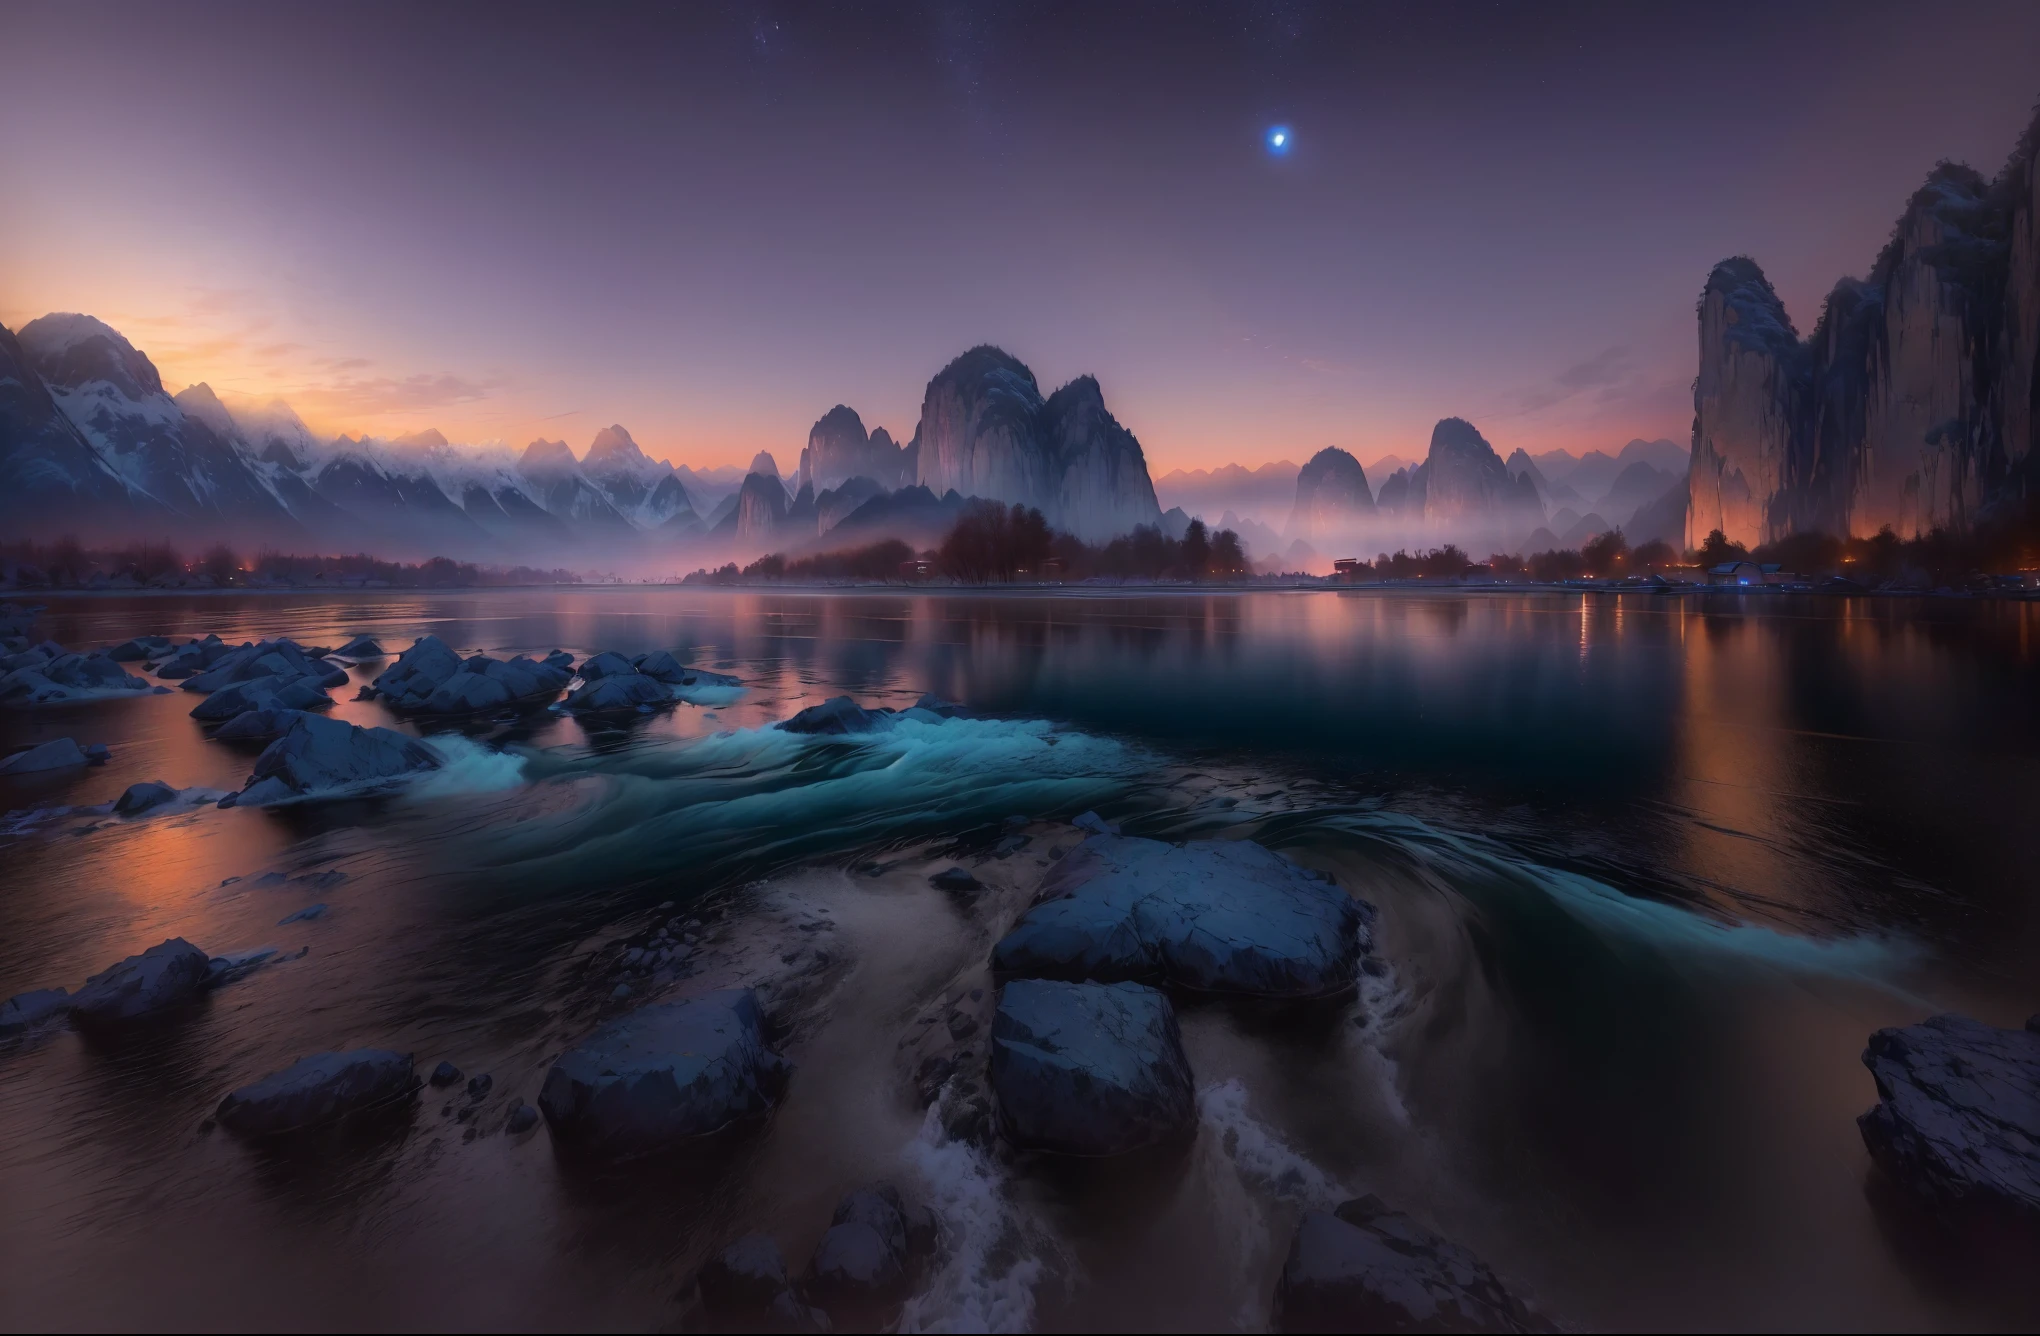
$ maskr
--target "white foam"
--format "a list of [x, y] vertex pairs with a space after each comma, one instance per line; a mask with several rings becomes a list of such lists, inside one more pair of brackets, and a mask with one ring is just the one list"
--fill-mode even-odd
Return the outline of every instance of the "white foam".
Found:
[[527, 760], [524, 756], [491, 748], [458, 734], [440, 734], [427, 739], [428, 744], [443, 757], [444, 763], [439, 769], [423, 773], [406, 787], [406, 796], [421, 799], [497, 792], [517, 787], [524, 782]]
[[924, 1289], [906, 1303], [896, 1330], [903, 1332], [1022, 1332], [1031, 1330], [1035, 1312], [1035, 1288], [1045, 1271], [1043, 1253], [1054, 1250], [1053, 1240], [1041, 1224], [1015, 1211], [998, 1168], [971, 1144], [949, 1140], [940, 1127], [939, 1106], [931, 1107], [918, 1135], [905, 1148], [901, 1156], [922, 1181], [927, 1202], [938, 1221], [941, 1262]]
[[1249, 1095], [1243, 1083], [1236, 1078], [1206, 1086], [1196, 1094], [1200, 1119], [1245, 1182], [1267, 1194], [1302, 1207], [1328, 1209], [1352, 1195], [1314, 1163], [1288, 1145], [1279, 1133], [1253, 1117], [1248, 1109]]

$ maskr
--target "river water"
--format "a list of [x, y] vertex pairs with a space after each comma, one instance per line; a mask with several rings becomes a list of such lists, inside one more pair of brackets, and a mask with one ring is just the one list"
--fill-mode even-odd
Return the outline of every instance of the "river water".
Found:
[[[1337, 592], [917, 594], [598, 589], [54, 598], [37, 631], [77, 649], [148, 633], [335, 644], [364, 631], [399, 649], [422, 632], [489, 653], [668, 649], [746, 682], [742, 698], [597, 729], [541, 713], [441, 740], [454, 764], [402, 795], [274, 811], [198, 808], [130, 821], [35, 809], [103, 802], [138, 780], [240, 788], [253, 753], [206, 739], [183, 693], [0, 715], [0, 751], [63, 734], [114, 748], [106, 767], [1, 781], [0, 994], [65, 985], [173, 935], [217, 953], [264, 944], [308, 952], [225, 987], [176, 1027], [110, 1047], [65, 1030], [0, 1053], [0, 1325], [15, 1328], [673, 1328], [690, 1320], [684, 1283], [709, 1251], [749, 1229], [773, 1233], [798, 1267], [845, 1189], [884, 1176], [937, 1210], [946, 1256], [901, 1318], [906, 1329], [1260, 1329], [1298, 1211], [1371, 1190], [1476, 1250], [1546, 1311], [1582, 1327], [2031, 1328], [2040, 1318], [2031, 1269], [1945, 1246], [1878, 1188], [1853, 1121], [1875, 1098], [1859, 1056], [1869, 1031], [1952, 1008], [2007, 1025], [2040, 1008], [2040, 606], [1958, 601]], [[1185, 1003], [1181, 1015], [1203, 1113], [1195, 1145], [1164, 1164], [1049, 1173], [949, 1140], [913, 1097], [896, 1050], [917, 1015], [980, 976], [993, 932], [925, 881], [959, 857], [1023, 900], [1072, 815], [1090, 807], [1146, 836], [1258, 838], [1376, 903], [1387, 970], [1336, 1016], [1300, 1024]], [[599, 1173], [501, 1129], [513, 1101], [534, 1098], [550, 1059], [611, 1013], [616, 946], [671, 913], [724, 964], [784, 959], [808, 978], [785, 1050], [798, 1070], [774, 1119], [711, 1156]], [[250, 1148], [203, 1125], [222, 1094], [311, 1050], [391, 1046], [495, 1080], [471, 1122], [433, 1091], [401, 1127], [312, 1149]], [[931, 690], [986, 716], [850, 739], [794, 738], [763, 726], [835, 694], [902, 707]], [[360, 724], [397, 722], [346, 687], [333, 713]], [[991, 841], [1022, 815], [1032, 847], [997, 857]]]

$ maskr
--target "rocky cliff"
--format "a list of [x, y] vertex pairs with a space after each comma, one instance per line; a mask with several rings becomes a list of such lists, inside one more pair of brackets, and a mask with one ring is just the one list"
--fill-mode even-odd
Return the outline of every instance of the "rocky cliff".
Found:
[[1445, 418], [1435, 425], [1425, 465], [1422, 513], [1427, 522], [1457, 526], [1524, 522], [1523, 527], [1543, 522], [1543, 508], [1534, 482], [1526, 476], [1512, 475], [1497, 452], [1472, 424], [1460, 418]]
[[1995, 180], [1959, 164], [1941, 163], [1912, 197], [1865, 279], [1844, 279], [1832, 290], [1812, 334], [1802, 342], [1758, 264], [1744, 256], [1722, 262], [1710, 275], [1699, 302], [1700, 352], [1685, 539], [1696, 546], [1713, 528], [1748, 546], [1805, 530], [1866, 536], [1887, 525], [1904, 538], [1941, 528], [1961, 530], [2033, 492], [2036, 387], [2040, 387], [2040, 254], [2034, 162], [2040, 131], [2038, 118]]
[[1363, 468], [1352, 453], [1331, 446], [1315, 454], [1297, 474], [1294, 504], [1284, 536], [1308, 542], [1325, 541], [1374, 516], [1376, 507]]
[[954, 360], [929, 382], [914, 440], [907, 448], [916, 460], [917, 482], [938, 497], [950, 492], [1039, 507], [1055, 526], [1092, 541], [1104, 541], [1139, 525], [1157, 525], [1161, 515], [1139, 443], [1106, 409], [1094, 378], [1082, 376], [1044, 400], [1030, 369], [998, 348], [980, 345]]
[[812, 487], [817, 494], [838, 487], [851, 478], [866, 477], [891, 492], [905, 483], [905, 453], [882, 426], [867, 433], [859, 415], [849, 407], [838, 404], [815, 423], [799, 459], [795, 488]]

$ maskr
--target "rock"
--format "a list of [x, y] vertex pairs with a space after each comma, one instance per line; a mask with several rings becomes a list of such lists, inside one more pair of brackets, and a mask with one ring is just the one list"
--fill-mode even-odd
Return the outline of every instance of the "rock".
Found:
[[277, 955], [277, 947], [262, 946], [211, 957], [208, 966], [208, 986], [217, 987], [247, 975]]
[[302, 675], [279, 674], [258, 677], [224, 685], [213, 692], [190, 711], [190, 716], [202, 722], [229, 721], [250, 710], [302, 710], [327, 708], [333, 703], [313, 677]]
[[468, 1098], [472, 1101], [478, 1101], [486, 1097], [493, 1086], [493, 1076], [488, 1073], [481, 1073], [469, 1079], [466, 1089]]
[[1916, 1026], [1881, 1029], [1872, 1035], [1862, 1060], [1873, 1074], [1880, 1102], [1857, 1120], [1870, 1155], [1889, 1176], [1920, 1199], [1942, 1208], [1986, 1208], [2040, 1223], [2040, 1032], [1997, 1027], [1953, 1014], [1936, 1016]]
[[115, 662], [127, 662], [144, 661], [170, 649], [170, 643], [167, 638], [158, 636], [141, 636], [129, 640], [105, 652], [106, 656]]
[[205, 988], [209, 976], [210, 956], [182, 938], [170, 939], [92, 976], [73, 1000], [73, 1019], [82, 1027], [113, 1027], [154, 1017], [195, 1000]]
[[1019, 1148], [1082, 1156], [1114, 1155], [1162, 1143], [1194, 1127], [1196, 1115], [1191, 1075], [1171, 1005], [1165, 995], [1136, 983], [1084, 984], [1040, 980], [1014, 980], [1005, 987], [991, 1031], [991, 1081], [1008, 1138]]
[[640, 656], [634, 662], [637, 672], [674, 688], [714, 687], [721, 688], [733, 688], [742, 686], [741, 680], [735, 676], [687, 666], [671, 653], [663, 650]]
[[0, 1005], [0, 1036], [12, 1036], [59, 1019], [71, 1012], [73, 1001], [63, 988], [31, 991], [13, 996]]
[[182, 684], [183, 690], [210, 693], [231, 685], [266, 678], [294, 679], [309, 678], [316, 682], [330, 679], [334, 670], [289, 639], [267, 640], [227, 652], [205, 671], [186, 678]]
[[579, 667], [579, 674], [585, 682], [592, 683], [609, 676], [636, 674], [637, 670], [631, 660], [616, 652], [601, 652], [584, 661]]
[[556, 650], [545, 656], [542, 662], [549, 666], [570, 671], [574, 670], [574, 660], [572, 655], [562, 650]]
[[668, 687], [653, 679], [629, 670], [604, 676], [581, 687], [568, 696], [565, 705], [570, 712], [592, 714], [626, 712], [671, 702], [673, 698]]
[[0, 773], [21, 774], [47, 771], [86, 765], [88, 758], [70, 737], [56, 739], [15, 753], [0, 761]]
[[1277, 1328], [1286, 1331], [1338, 1331], [1537, 1332], [1555, 1329], [1514, 1298], [1482, 1260], [1370, 1196], [1341, 1204], [1335, 1212], [1308, 1211], [1301, 1220], [1278, 1285], [1274, 1303]]
[[295, 912], [278, 921], [278, 926], [283, 926], [295, 922], [316, 920], [324, 915], [327, 911], [327, 906], [323, 903], [318, 903]]
[[371, 684], [375, 692], [389, 700], [394, 709], [417, 709], [421, 707], [437, 688], [461, 668], [463, 660], [436, 636], [427, 635], [420, 638]]
[[459, 1081], [462, 1077], [462, 1071], [448, 1060], [441, 1060], [435, 1067], [428, 1078], [431, 1085], [435, 1087], [443, 1087]]
[[1307, 998], [1337, 994], [1351, 987], [1371, 938], [1366, 926], [1372, 911], [1325, 879], [1250, 841], [1194, 841], [1177, 847], [1146, 839], [1094, 835], [1055, 868], [1043, 884], [1046, 896], [994, 949], [993, 968], [1001, 975], [1103, 981], [1160, 977], [1173, 986], [1200, 991], [1277, 998]]
[[209, 667], [230, 652], [230, 648], [216, 635], [210, 635], [203, 640], [190, 641], [158, 659], [154, 656], [156, 676], [166, 680], [187, 679]]
[[539, 1111], [533, 1106], [520, 1101], [511, 1110], [506, 1120], [505, 1129], [507, 1134], [515, 1136], [529, 1131], [537, 1125], [540, 1119]]
[[891, 710], [862, 710], [849, 696], [837, 696], [819, 705], [806, 708], [775, 726], [786, 732], [813, 735], [841, 735], [868, 732], [891, 725], [893, 716]]
[[267, 708], [249, 709], [233, 716], [213, 733], [216, 740], [269, 740], [283, 735], [305, 711], [271, 706]]
[[463, 662], [458, 670], [439, 684], [421, 703], [398, 707], [436, 715], [473, 714], [510, 706], [539, 703], [550, 699], [571, 680], [569, 672], [519, 656], [506, 662], [476, 654]]
[[1077, 828], [1092, 834], [1105, 835], [1118, 835], [1121, 829], [1117, 823], [1109, 823], [1100, 818], [1095, 811], [1086, 811], [1072, 820], [1071, 824]]
[[644, 1007], [613, 1020], [555, 1063], [544, 1084], [538, 1103], [558, 1143], [597, 1154], [620, 1155], [660, 1150], [716, 1131], [737, 1120], [762, 1114], [772, 1108], [790, 1073], [791, 1065], [765, 1045], [759, 1004], [751, 990], [725, 990], [686, 1000]]
[[957, 892], [965, 892], [977, 889], [981, 884], [973, 874], [959, 866], [952, 865], [930, 877], [930, 884], [938, 889]]
[[374, 659], [384, 657], [385, 652], [375, 639], [365, 634], [356, 636], [332, 652], [334, 656], [351, 659]]
[[221, 1102], [216, 1113], [220, 1125], [245, 1136], [268, 1136], [320, 1126], [405, 1099], [418, 1087], [410, 1055], [379, 1049], [312, 1054], [281, 1071], [234, 1091]]
[[444, 763], [437, 753], [421, 742], [386, 728], [363, 728], [313, 714], [303, 714], [259, 755], [249, 781], [237, 798], [238, 805], [263, 805], [332, 791], [355, 791], [440, 767]]
[[710, 1313], [721, 1318], [762, 1318], [782, 1296], [790, 1296], [791, 1286], [781, 1250], [775, 1240], [765, 1234], [752, 1234], [730, 1243], [704, 1265], [697, 1278], [703, 1307]]
[[102, 764], [111, 759], [111, 753], [109, 748], [104, 742], [87, 745], [83, 750], [83, 754], [87, 762], [93, 764]]
[[113, 805], [115, 814], [123, 816], [136, 816], [166, 803], [174, 802], [178, 796], [178, 790], [161, 781], [147, 781], [129, 786]]

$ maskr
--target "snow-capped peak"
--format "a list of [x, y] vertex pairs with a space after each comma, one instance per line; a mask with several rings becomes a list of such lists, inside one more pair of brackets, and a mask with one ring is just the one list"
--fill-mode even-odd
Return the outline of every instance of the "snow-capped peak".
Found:
[[103, 337], [121, 347], [130, 347], [124, 337], [102, 321], [89, 315], [74, 313], [50, 313], [30, 322], [20, 330], [18, 336], [22, 343], [42, 356], [56, 356], [93, 337]]

